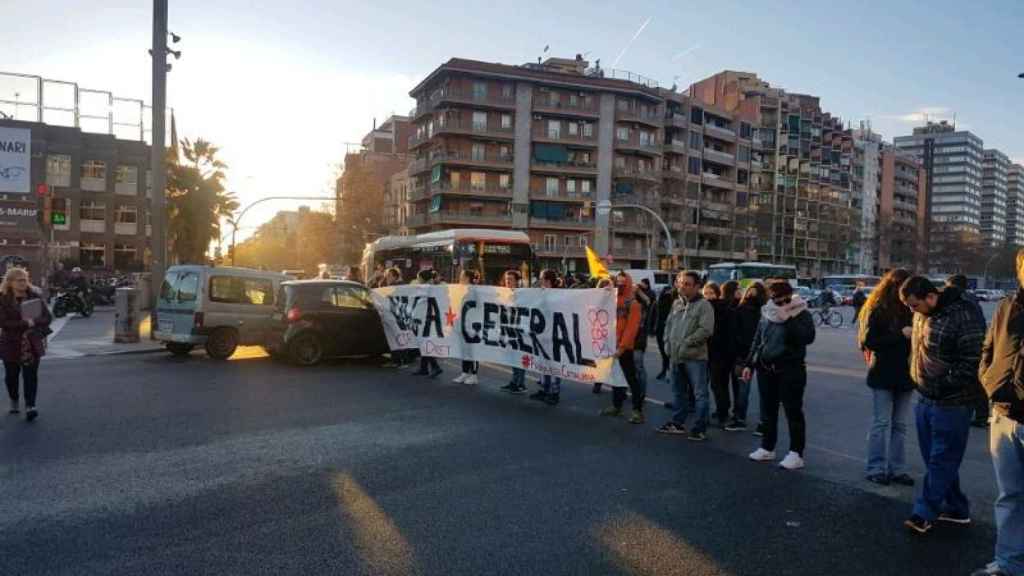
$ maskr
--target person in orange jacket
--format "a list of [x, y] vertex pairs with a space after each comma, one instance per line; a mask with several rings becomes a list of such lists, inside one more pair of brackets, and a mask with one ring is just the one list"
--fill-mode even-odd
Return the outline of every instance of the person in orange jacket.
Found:
[[[645, 385], [638, 377], [634, 354], [635, 342], [639, 332], [643, 314], [641, 303], [635, 297], [632, 278], [626, 272], [619, 272], [615, 280], [617, 290], [616, 351], [615, 355], [624, 374], [632, 397], [632, 413], [629, 421], [634, 424], [644, 423], [643, 407], [646, 392]], [[612, 406], [603, 410], [601, 414], [607, 416], [620, 416], [626, 396], [626, 389], [622, 387], [613, 387]]]

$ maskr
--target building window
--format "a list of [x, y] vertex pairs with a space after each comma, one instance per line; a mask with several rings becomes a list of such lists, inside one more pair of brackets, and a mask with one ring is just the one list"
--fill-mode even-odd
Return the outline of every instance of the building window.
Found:
[[115, 194], [136, 195], [138, 188], [137, 184], [138, 176], [138, 167], [134, 166], [118, 165], [115, 177]]
[[579, 244], [580, 248], [584, 248], [588, 246], [588, 236], [586, 235], [580, 235], [579, 238]]
[[80, 174], [81, 181], [80, 186], [82, 190], [93, 191], [106, 191], [106, 163], [102, 161], [91, 160], [85, 162], [81, 165]]
[[749, 162], [751, 154], [750, 147], [741, 144], [738, 148], [738, 161], [743, 162]]
[[751, 125], [745, 122], [740, 122], [740, 137], [746, 139], [751, 139], [752, 130]]
[[557, 236], [550, 234], [544, 234], [544, 249], [547, 251], [553, 251], [557, 250]]
[[695, 106], [691, 107], [690, 120], [692, 124], [698, 125], [703, 125], [704, 114], [703, 109]]
[[583, 195], [589, 195], [591, 191], [591, 180], [580, 180], [580, 190]]
[[481, 161], [485, 160], [486, 153], [485, 155], [486, 148], [484, 144], [474, 143], [471, 148], [471, 154], [472, 160], [477, 161]]
[[472, 115], [472, 129], [475, 131], [486, 131], [487, 127], [487, 113], [480, 111], [474, 111]]
[[640, 144], [643, 146], [650, 146], [655, 144], [655, 137], [652, 132], [644, 131], [640, 131], [639, 136]]
[[101, 202], [89, 201], [82, 201], [80, 205], [80, 219], [84, 220], [105, 221], [105, 204]]
[[564, 247], [567, 248], [571, 247], [574, 243], [574, 238], [576, 237], [569, 235], [565, 235], [564, 238]]
[[576, 192], [576, 180], [571, 178], [566, 180], [566, 189], [567, 193], [571, 196], [575, 196]]
[[556, 139], [560, 138], [561, 130], [561, 122], [557, 120], [549, 120], [547, 126], [547, 137], [552, 139]]
[[486, 185], [486, 174], [482, 172], [471, 172], [471, 188], [475, 191], [481, 191], [485, 189]]
[[499, 187], [502, 189], [509, 189], [511, 185], [511, 176], [508, 174], [499, 174]]
[[619, 98], [621, 99], [617, 99], [616, 104], [618, 110], [624, 112], [628, 111], [630, 108], [630, 103], [628, 100]]
[[92, 267], [105, 267], [105, 245], [98, 243], [82, 242], [79, 248], [80, 260], [81, 266]]
[[513, 158], [509, 147], [505, 145], [501, 145], [499, 148], [499, 160], [509, 161]]
[[500, 124], [502, 129], [512, 129], [512, 114], [501, 114], [500, 119]]
[[690, 148], [696, 150], [700, 150], [703, 146], [702, 134], [695, 132], [690, 131]]
[[546, 186], [545, 190], [547, 196], [551, 197], [558, 196], [559, 190], [559, 179], [556, 177], [547, 177], [546, 180]]
[[749, 178], [747, 170], [739, 169], [737, 171], [737, 184], [747, 184]]
[[569, 97], [569, 106], [574, 108], [579, 106], [579, 104], [578, 100], [578, 96], [575, 94], [570, 94]]
[[137, 256], [137, 249], [135, 246], [126, 244], [114, 244], [114, 263], [115, 269], [121, 270], [133, 268], [138, 265]]
[[700, 158], [690, 157], [688, 159], [688, 173], [695, 175], [700, 175], [701, 171], [701, 162]]
[[589, 138], [593, 138], [593, 128], [594, 124], [586, 121], [583, 125], [583, 136]]
[[621, 126], [616, 128], [616, 139], [620, 141], [628, 141], [630, 138], [630, 131], [628, 127], [623, 127]]
[[473, 94], [473, 99], [479, 100], [486, 99], [487, 95], [487, 86], [485, 82], [475, 81], [472, 86]]
[[456, 189], [460, 188], [461, 184], [461, 173], [456, 171], [452, 171], [449, 176], [450, 186], [452, 189]]
[[136, 224], [138, 218], [137, 207], [133, 205], [117, 205], [115, 211], [115, 222], [117, 223]]
[[571, 136], [578, 136], [579, 132], [579, 127], [578, 123], [574, 122], [570, 122], [568, 125], [568, 134]]
[[502, 84], [502, 97], [507, 100], [513, 98], [514, 90], [513, 84], [509, 83], [504, 83], [506, 84]]
[[47, 164], [46, 183], [51, 186], [62, 187], [69, 187], [71, 176], [71, 155], [47, 155]]

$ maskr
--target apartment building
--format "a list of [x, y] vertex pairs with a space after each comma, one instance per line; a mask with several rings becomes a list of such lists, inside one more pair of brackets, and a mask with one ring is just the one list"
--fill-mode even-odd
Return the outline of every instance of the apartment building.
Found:
[[854, 247], [856, 269], [856, 273], [872, 275], [877, 272], [881, 261], [878, 213], [880, 205], [880, 190], [882, 182], [882, 156], [883, 142], [881, 136], [873, 132], [862, 123], [859, 129], [853, 131], [853, 148], [851, 178], [851, 205], [859, 219], [859, 237]]
[[406, 168], [391, 176], [384, 191], [384, 214], [382, 222], [387, 231], [401, 231], [406, 225], [405, 217], [406, 213], [408, 198], [409, 174]]
[[872, 232], [877, 244], [877, 260], [872, 273], [881, 274], [891, 269], [901, 268], [918, 272], [924, 260], [925, 230], [924, 224], [927, 212], [927, 175], [922, 163], [913, 155], [884, 144], [881, 148], [876, 226]]
[[373, 128], [362, 138], [361, 145], [364, 151], [380, 153], [406, 153], [411, 127], [410, 119], [403, 116], [393, 115], [387, 119], [379, 126], [373, 120]]
[[[713, 107], [692, 106], [689, 98], [636, 75], [599, 69], [579, 57], [515, 66], [454, 58], [437, 68], [409, 93], [418, 103], [411, 113], [413, 132], [409, 140], [408, 203], [404, 232], [415, 233], [457, 227], [514, 228], [528, 232], [542, 265], [574, 270], [585, 267], [585, 246], [591, 246], [623, 267], [642, 267], [669, 255], [661, 227], [647, 210], [665, 218], [682, 265], [695, 266], [719, 260], [751, 258], [752, 233], [736, 226], [737, 217], [746, 217], [752, 127]], [[598, 203], [611, 203], [607, 214], [596, 211]]]
[[1007, 173], [1007, 201], [1006, 224], [1006, 237], [1007, 245], [1017, 247], [1024, 247], [1024, 167], [1018, 164], [1010, 164]]
[[691, 85], [690, 92], [694, 104], [710, 105], [735, 116], [735, 121], [748, 124], [752, 129], [751, 172], [743, 176], [749, 181], [749, 196], [742, 200], [749, 205], [748, 221], [757, 239], [750, 254], [752, 259], [797, 265], [800, 276], [853, 272], [857, 267], [862, 211], [854, 207], [851, 189], [851, 169], [854, 146], [851, 132], [845, 129], [840, 119], [822, 110], [818, 97], [786, 92], [747, 72], [725, 71]]
[[[31, 211], [36, 218], [0, 227], [0, 255], [21, 257], [29, 261], [32, 273], [42, 274], [44, 263], [61, 261], [66, 265], [96, 270], [139, 271], [149, 260], [149, 237], [150, 233], [149, 202], [151, 183], [149, 170], [150, 148], [144, 141], [119, 139], [110, 134], [88, 133], [79, 128], [32, 122], [0, 119], [0, 128], [29, 132], [31, 140], [30, 190], [19, 194], [2, 194], [5, 207]], [[41, 186], [53, 194], [51, 224], [44, 226], [41, 213], [42, 199], [37, 194]]]
[[1010, 166], [1009, 158], [999, 150], [986, 148], [983, 152], [982, 169], [982, 186], [980, 228], [983, 241], [989, 246], [1003, 246], [1007, 240], [1006, 230], [1008, 173]]

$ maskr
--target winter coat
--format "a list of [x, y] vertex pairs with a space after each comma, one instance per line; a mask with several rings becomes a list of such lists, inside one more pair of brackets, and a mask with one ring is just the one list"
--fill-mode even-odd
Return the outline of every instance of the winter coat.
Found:
[[871, 351], [866, 384], [871, 388], [902, 392], [906, 392], [914, 389], [914, 383], [910, 375], [911, 340], [902, 334], [902, 328], [912, 326], [908, 321], [894, 323], [892, 319], [884, 316], [883, 312], [876, 308], [870, 312], [865, 329], [861, 331], [859, 342], [861, 349]]
[[616, 331], [617, 353], [622, 353], [633, 350], [642, 319], [642, 304], [635, 298], [633, 280], [626, 274], [624, 287], [617, 293], [617, 308]]
[[665, 335], [672, 362], [676, 364], [686, 361], [699, 360], [708, 360], [708, 342], [714, 332], [714, 311], [710, 303], [699, 294], [694, 299], [689, 301], [682, 296], [676, 299], [668, 319]]
[[656, 334], [663, 335], [667, 325], [667, 320], [671, 312], [676, 295], [673, 288], [669, 287], [665, 287], [662, 291], [657, 300], [656, 307]]
[[807, 304], [798, 296], [794, 295], [791, 302], [784, 306], [777, 306], [774, 302], [770, 301], [762, 307], [760, 321], [745, 364], [750, 367], [763, 367], [769, 365], [784, 365], [803, 364], [806, 357], [806, 347], [814, 342], [816, 334], [813, 320], [807, 308]]
[[710, 302], [714, 312], [714, 332], [709, 344], [709, 357], [712, 361], [732, 364], [736, 357], [736, 349], [735, 345], [736, 335], [736, 312], [734, 304], [718, 299]]
[[982, 344], [985, 337], [985, 323], [973, 309], [968, 301], [962, 298], [960, 289], [948, 287], [940, 293], [937, 305], [930, 315], [915, 313], [913, 324], [911, 375], [920, 394], [924, 397], [945, 406], [972, 406], [982, 393], [978, 378], [978, 374]]
[[1024, 422], [1024, 358], [1021, 354], [1021, 348], [1024, 344], [1024, 289], [1020, 289], [1014, 297], [1002, 300], [995, 311], [982, 348], [979, 370], [979, 378], [986, 394], [993, 403], [993, 410], [1001, 413], [1019, 422]]
[[735, 341], [735, 350], [736, 358], [744, 360], [748, 357], [761, 317], [761, 307], [749, 302], [736, 307], [734, 315], [735, 317], [735, 327], [734, 331]]
[[52, 317], [44, 301], [42, 308], [43, 312], [42, 318], [37, 319], [33, 327], [29, 328], [27, 322], [22, 319], [20, 306], [22, 301], [35, 298], [42, 300], [42, 293], [31, 287], [26, 298], [19, 300], [12, 296], [0, 295], [0, 357], [5, 362], [21, 363], [22, 359], [22, 337], [27, 334], [32, 354], [37, 361], [45, 354], [45, 343], [46, 335], [50, 333], [49, 327]]
[[645, 290], [642, 285], [635, 285], [634, 291], [634, 295], [641, 307], [641, 320], [639, 324], [634, 342], [634, 350], [639, 351], [646, 351], [649, 331], [654, 303], [653, 295], [649, 290]]

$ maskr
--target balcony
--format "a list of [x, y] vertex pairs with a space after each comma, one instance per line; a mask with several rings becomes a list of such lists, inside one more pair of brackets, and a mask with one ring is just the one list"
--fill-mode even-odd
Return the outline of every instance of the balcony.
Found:
[[615, 140], [615, 148], [619, 150], [637, 152], [652, 156], [661, 156], [663, 151], [663, 145], [656, 143], [644, 143], [635, 139], [629, 140]]
[[565, 116], [596, 118], [601, 114], [595, 97], [593, 101], [590, 106], [585, 107], [581, 101], [574, 105], [567, 102], [551, 102], [547, 99], [542, 97], [534, 97], [533, 109], [535, 112], [553, 114]]
[[487, 168], [500, 168], [511, 169], [515, 158], [511, 154], [505, 155], [490, 153], [481, 155], [472, 153], [452, 150], [435, 152], [428, 158], [420, 158], [410, 163], [409, 169], [410, 175], [428, 171], [436, 164], [448, 164]]
[[106, 179], [101, 177], [90, 177], [82, 176], [80, 179], [80, 188], [82, 191], [105, 192], [106, 190]]
[[644, 170], [633, 167], [616, 167], [612, 169], [614, 178], [635, 179], [656, 182], [660, 180], [662, 175], [661, 171], [654, 169], [648, 169]]
[[445, 88], [431, 94], [428, 98], [419, 101], [417, 107], [410, 111], [410, 117], [414, 120], [434, 110], [438, 104], [445, 102], [457, 104], [469, 104], [479, 107], [489, 107], [505, 109], [515, 109], [515, 96], [489, 93], [475, 93], [471, 90], [466, 90], [451, 88]]
[[462, 212], [441, 211], [437, 212], [429, 213], [429, 222], [436, 224], [448, 224], [487, 225], [512, 227], [512, 216], [508, 215], [488, 214], [470, 211]]
[[688, 117], [685, 114], [671, 113], [666, 115], [665, 125], [684, 129], [689, 127]]
[[80, 222], [80, 231], [90, 233], [105, 233], [105, 220], [94, 220], [82, 219]]
[[721, 164], [732, 166], [736, 165], [735, 154], [717, 150], [706, 146], [703, 150], [704, 159]]
[[621, 121], [641, 123], [654, 127], [662, 127], [666, 119], [654, 109], [650, 110], [646, 113], [642, 113], [639, 109], [624, 110], [616, 109], [616, 120]]
[[705, 124], [705, 135], [708, 135], [734, 142], [736, 139], [736, 134], [734, 130], [708, 123], [709, 124]]
[[529, 220], [529, 228], [577, 230], [592, 230], [594, 227], [594, 220], [589, 218], [569, 219], [551, 219], [535, 217], [531, 216]]
[[447, 184], [440, 184], [433, 184], [426, 188], [429, 192], [428, 196], [440, 194], [459, 196], [482, 197], [507, 198], [511, 200], [512, 188], [503, 188], [491, 185], [480, 187], [475, 187], [467, 185], [462, 185], [453, 187]]
[[682, 180], [686, 179], [686, 170], [681, 166], [672, 166], [662, 171], [663, 178], [669, 179]]
[[478, 136], [483, 136], [500, 139], [506, 139], [510, 140], [514, 139], [514, 131], [513, 127], [503, 127], [496, 123], [491, 122], [485, 123], [477, 123], [467, 120], [448, 120], [443, 125], [435, 123], [434, 135], [445, 134], [460, 134]]
[[582, 258], [586, 257], [585, 247], [573, 246], [546, 245], [539, 243], [534, 243], [533, 247], [537, 256], [542, 257], [567, 258]]
[[531, 134], [533, 141], [544, 143], [561, 143], [591, 147], [598, 147], [598, 142], [596, 136], [584, 136], [581, 130], [575, 134], [569, 134], [567, 130], [551, 131], [535, 127]]
[[406, 217], [405, 221], [406, 227], [417, 227], [426, 225], [427, 221], [427, 214], [423, 213], [418, 214], [411, 214]]
[[612, 218], [609, 223], [612, 230], [616, 232], [633, 233], [638, 233], [645, 234], [661, 231], [660, 225], [650, 220], [642, 221], [630, 218], [618, 220]]
[[712, 172], [705, 172], [701, 174], [701, 181], [707, 186], [714, 186], [720, 188], [733, 188], [733, 181], [727, 176], [720, 176]]
[[686, 142], [678, 140], [668, 140], [663, 145], [663, 151], [667, 153], [671, 153], [683, 155], [687, 154], [688, 150]]
[[114, 232], [118, 235], [136, 235], [138, 230], [137, 223], [133, 222], [116, 222]]
[[579, 191], [573, 192], [564, 191], [560, 190], [557, 194], [553, 195], [549, 194], [546, 190], [541, 189], [539, 190], [531, 190], [529, 196], [531, 200], [574, 202], [582, 202], [594, 199], [593, 193], [589, 192], [585, 194]]

